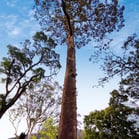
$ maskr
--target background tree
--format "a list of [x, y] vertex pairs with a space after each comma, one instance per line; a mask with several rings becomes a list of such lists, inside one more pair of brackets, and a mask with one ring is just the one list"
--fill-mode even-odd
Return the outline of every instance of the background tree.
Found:
[[110, 99], [109, 106], [109, 107], [105, 109], [100, 111], [96, 111], [91, 113], [87, 116], [86, 116], [84, 120], [85, 124], [86, 138], [89, 139], [112, 139], [121, 139], [126, 138], [128, 139], [133, 138], [137, 139], [139, 137], [139, 133], [137, 125], [136, 120], [130, 120], [131, 116], [132, 117], [136, 110], [130, 107], [125, 105], [124, 103], [128, 101], [128, 97], [124, 94], [124, 95], [117, 91], [118, 90], [113, 90], [111, 94], [112, 95]]
[[23, 119], [24, 115], [23, 114], [23, 109], [19, 108], [20, 109], [9, 109], [8, 112], [9, 120], [11, 123], [14, 129], [15, 133], [16, 134], [14, 134], [17, 139], [18, 137], [18, 131], [20, 124]]
[[[104, 60], [104, 65], [103, 63], [102, 68], [107, 75], [108, 76], [104, 77], [102, 81], [106, 81], [110, 78], [114, 77], [115, 75], [119, 75], [123, 78], [122, 79], [123, 82], [125, 78], [125, 81], [130, 80], [127, 82], [132, 81], [132, 82], [136, 81], [137, 83], [138, 79], [139, 63], [139, 39], [138, 39], [136, 34], [132, 34], [134, 35], [129, 36], [122, 46], [119, 48], [121, 48], [120, 53], [116, 55], [111, 51], [107, 51], [108, 55], [105, 55]], [[136, 83], [135, 84], [137, 87]]]
[[[41, 124], [45, 121], [46, 121], [51, 117], [53, 118], [55, 122], [58, 122], [59, 109], [60, 103], [61, 105], [61, 100], [60, 96], [61, 88], [58, 84], [57, 82], [52, 83], [45, 80], [38, 83], [32, 84], [29, 87], [23, 94], [16, 105], [15, 104], [14, 108], [10, 109], [10, 116], [9, 114], [10, 118], [12, 114], [12, 117], [17, 121], [21, 121], [21, 118], [23, 121], [23, 118], [26, 119], [27, 130], [26, 132], [28, 136], [29, 139], [32, 133], [35, 128], [39, 130], [39, 125], [41, 129]], [[15, 121], [12, 120], [13, 126], [15, 122]]]
[[39, 132], [38, 135], [34, 135], [33, 134], [32, 139], [57, 139], [58, 129], [58, 128], [54, 120], [52, 119], [54, 118], [48, 117], [50, 118], [45, 121], [44, 120], [42, 128]]
[[[23, 112], [22, 109], [10, 109], [12, 110], [8, 110], [9, 121], [10, 121], [14, 129], [15, 133], [16, 134], [14, 134], [17, 139], [18, 137], [18, 129], [23, 117], [21, 116], [23, 116]], [[20, 120], [19, 118], [20, 116]]]
[[[56, 43], [52, 39], [48, 37], [42, 32], [39, 32], [35, 34], [33, 42], [27, 40], [23, 43], [23, 47], [21, 49], [17, 47], [9, 45], [8, 46], [8, 56], [3, 58], [3, 59], [0, 66], [0, 71], [2, 79], [2, 80], [5, 84], [5, 92], [1, 92], [0, 97], [0, 119], [6, 111], [11, 107], [26, 90], [26, 89], [31, 83], [36, 82], [42, 79], [43, 78], [50, 77], [55, 74], [57, 70], [56, 69], [60, 68], [59, 60], [59, 56], [54, 50]], [[42, 65], [46, 67], [46, 69], [42, 68]]]
[[[77, 121], [76, 116], [77, 118], [76, 109], [77, 109], [76, 102], [76, 67], [75, 52], [75, 48], [79, 48], [87, 44], [91, 40], [93, 39], [97, 41], [102, 41], [107, 34], [115, 30], [119, 31], [118, 30], [123, 27], [123, 13], [124, 7], [120, 7], [118, 4], [118, 0], [103, 1], [99, 0], [60, 0], [35, 0], [36, 4], [35, 6], [36, 12], [35, 16], [40, 23], [44, 31], [54, 38], [58, 44], [63, 44], [67, 43], [67, 60], [63, 92], [61, 112], [59, 130], [59, 139], [77, 139]], [[99, 49], [102, 49], [104, 45], [100, 45], [103, 46]]]
[[[139, 128], [137, 123], [139, 122], [135, 119], [139, 118], [138, 108], [139, 108], [138, 104], [139, 98], [139, 87], [138, 89], [139, 81], [139, 66], [138, 68], [139, 62], [139, 40], [135, 38], [138, 37], [134, 34], [127, 39], [122, 47], [123, 53], [120, 54], [122, 55], [116, 56], [115, 54], [111, 53], [112, 54], [106, 57], [105, 58], [105, 64], [103, 67], [105, 71], [106, 71], [108, 76], [104, 79], [110, 79], [108, 78], [112, 77], [117, 74], [120, 74], [122, 78], [120, 83], [120, 87], [118, 91], [117, 90], [113, 90], [111, 94], [112, 95], [109, 102], [109, 107], [104, 110], [90, 113], [90, 115], [85, 117], [85, 128], [87, 133], [87, 137], [89, 138], [93, 137], [94, 138], [119, 138], [117, 139], [124, 138], [133, 138], [137, 139], [139, 136]], [[101, 112], [102, 116], [101, 114], [101, 121], [98, 115], [99, 113], [99, 116]], [[103, 131], [103, 137], [99, 136]]]
[[120, 91], [127, 95], [132, 107], [134, 103], [134, 105], [138, 112], [139, 108], [138, 104], [139, 96], [139, 39], [138, 39], [136, 34], [132, 34], [134, 35], [129, 36], [122, 46], [121, 47], [121, 52], [118, 56], [113, 53], [112, 52], [104, 58], [104, 62], [103, 69], [106, 73], [107, 75], [104, 79], [103, 81], [107, 81], [108, 79], [113, 77], [116, 75], [120, 75], [121, 79], [120, 86]]
[[[104, 132], [101, 131], [103, 131], [102, 129], [104, 124], [103, 121], [104, 110], [100, 111], [91, 112], [88, 116], [85, 116], [84, 121], [86, 135], [85, 133], [85, 139], [99, 139], [103, 132], [103, 139], [104, 137]], [[105, 136], [106, 138], [106, 135]]]

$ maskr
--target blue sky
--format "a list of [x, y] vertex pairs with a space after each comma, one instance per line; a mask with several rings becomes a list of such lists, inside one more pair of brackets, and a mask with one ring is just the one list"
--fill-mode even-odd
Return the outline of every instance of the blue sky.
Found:
[[[97, 83], [99, 77], [103, 77], [103, 72], [99, 69], [99, 65], [94, 65], [88, 60], [94, 49], [90, 46], [86, 46], [77, 51], [77, 74], [78, 72], [77, 81], [77, 90], [78, 94], [77, 98], [78, 106], [78, 113], [80, 113], [82, 117], [79, 119], [83, 119], [83, 116], [96, 109], [102, 109], [108, 106], [108, 103], [110, 95], [109, 94], [113, 89], [118, 88], [118, 77], [116, 77], [106, 84], [104, 88], [101, 87], [97, 88], [92, 88], [92, 85]], [[20, 42], [24, 41], [26, 39], [30, 39], [34, 33], [40, 29], [39, 24], [34, 20], [32, 8], [33, 4], [33, 0], [23, 0], [25, 1], [17, 0], [1, 0], [0, 3], [0, 58], [6, 55], [6, 45], [13, 44], [18, 46]], [[125, 38], [133, 33], [139, 34], [139, 0], [120, 0], [121, 4], [125, 5], [125, 13], [124, 11], [125, 19], [125, 26], [119, 33], [113, 34], [115, 40], [113, 43], [113, 50], [117, 53], [119, 53], [119, 47]], [[14, 131], [6, 115], [0, 120], [0, 139], [6, 139], [14, 135]], [[65, 69], [66, 51], [65, 47], [61, 47], [57, 48], [61, 55], [61, 62], [63, 67], [56, 78], [62, 86], [63, 84], [64, 73]], [[26, 130], [23, 126], [21, 130]]]

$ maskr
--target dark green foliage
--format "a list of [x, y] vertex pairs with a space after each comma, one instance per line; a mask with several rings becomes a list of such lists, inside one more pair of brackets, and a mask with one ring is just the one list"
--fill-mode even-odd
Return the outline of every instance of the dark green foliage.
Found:
[[42, 32], [37, 32], [34, 36], [33, 38], [35, 42], [39, 42], [39, 43], [41, 42], [48, 43], [46, 44], [52, 48], [55, 48], [57, 44], [55, 42], [52, 38], [48, 38], [44, 33], [45, 32], [40, 31]]
[[54, 50], [56, 43], [41, 32], [37, 32], [34, 37], [34, 41], [32, 42], [28, 40], [26, 40], [21, 48], [15, 46], [9, 45], [8, 46], [8, 53], [7, 57], [3, 57], [2, 61], [0, 65], [0, 70], [2, 82], [5, 84], [5, 92], [3, 92], [2, 96], [4, 96], [0, 98], [1, 105], [0, 103], [0, 118], [4, 114], [7, 109], [12, 106], [21, 95], [31, 83], [34, 83], [39, 81], [43, 78], [48, 78], [57, 73], [57, 69], [61, 68], [59, 61], [59, 56]]
[[115, 90], [110, 94], [112, 95], [110, 99], [109, 107], [103, 110], [99, 111], [92, 112], [87, 116], [85, 116], [84, 123], [85, 123], [86, 139], [97, 139], [95, 138], [102, 139], [125, 139], [138, 138], [139, 134], [137, 130], [134, 125], [136, 122], [132, 120], [132, 121], [128, 119], [132, 113], [133, 115], [136, 110], [125, 105], [122, 103], [127, 101], [127, 97], [124, 97], [126, 96], [120, 94], [117, 90]]
[[21, 133], [19, 137], [19, 139], [25, 139], [26, 138], [26, 134], [25, 133]]

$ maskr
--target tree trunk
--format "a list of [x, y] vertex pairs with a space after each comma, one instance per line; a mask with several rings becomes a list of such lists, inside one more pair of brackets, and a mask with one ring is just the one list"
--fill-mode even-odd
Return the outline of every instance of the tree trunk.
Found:
[[77, 116], [76, 95], [76, 62], [75, 53], [74, 38], [73, 34], [69, 35], [68, 36], [68, 41], [67, 56], [66, 71], [65, 73], [64, 86], [62, 100], [62, 105], [60, 119], [59, 130], [58, 139], [77, 139]]

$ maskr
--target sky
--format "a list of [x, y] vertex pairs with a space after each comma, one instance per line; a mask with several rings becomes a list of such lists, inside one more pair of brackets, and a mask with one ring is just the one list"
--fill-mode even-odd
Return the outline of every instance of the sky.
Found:
[[[108, 106], [110, 96], [110, 92], [114, 89], [118, 89], [118, 83], [119, 79], [120, 78], [116, 77], [112, 79], [103, 87], [93, 88], [92, 86], [97, 83], [98, 79], [104, 75], [100, 69], [98, 64], [94, 64], [91, 62], [89, 62], [89, 58], [93, 52], [93, 49], [90, 44], [89, 46], [76, 50], [77, 66], [77, 101], [78, 113], [82, 116], [78, 119], [82, 121], [83, 117], [91, 112], [91, 111], [103, 109]], [[17, 0], [0, 0], [0, 59], [5, 56], [7, 51], [6, 47], [9, 43], [17, 46], [26, 39], [31, 39], [31, 38], [35, 32], [40, 30], [40, 27], [36, 20], [33, 17], [33, 13], [32, 9], [33, 5], [33, 0], [23, 0], [25, 1]], [[119, 33], [113, 34], [114, 38], [113, 46], [113, 50], [117, 53], [120, 51], [119, 47], [125, 38], [130, 35], [134, 33], [139, 34], [139, 0], [119, 0], [120, 4], [125, 6], [125, 10], [124, 14], [125, 20], [125, 26]], [[14, 131], [12, 126], [8, 119], [7, 113], [0, 121], [0, 139], [6, 139], [10, 137], [14, 136]], [[62, 68], [56, 78], [56, 79], [63, 87], [64, 74], [65, 70], [66, 54], [66, 47], [59, 46], [56, 50], [60, 53], [61, 57]], [[25, 131], [25, 127], [21, 126], [19, 132]], [[0, 89], [2, 89], [2, 84], [0, 84]]]

